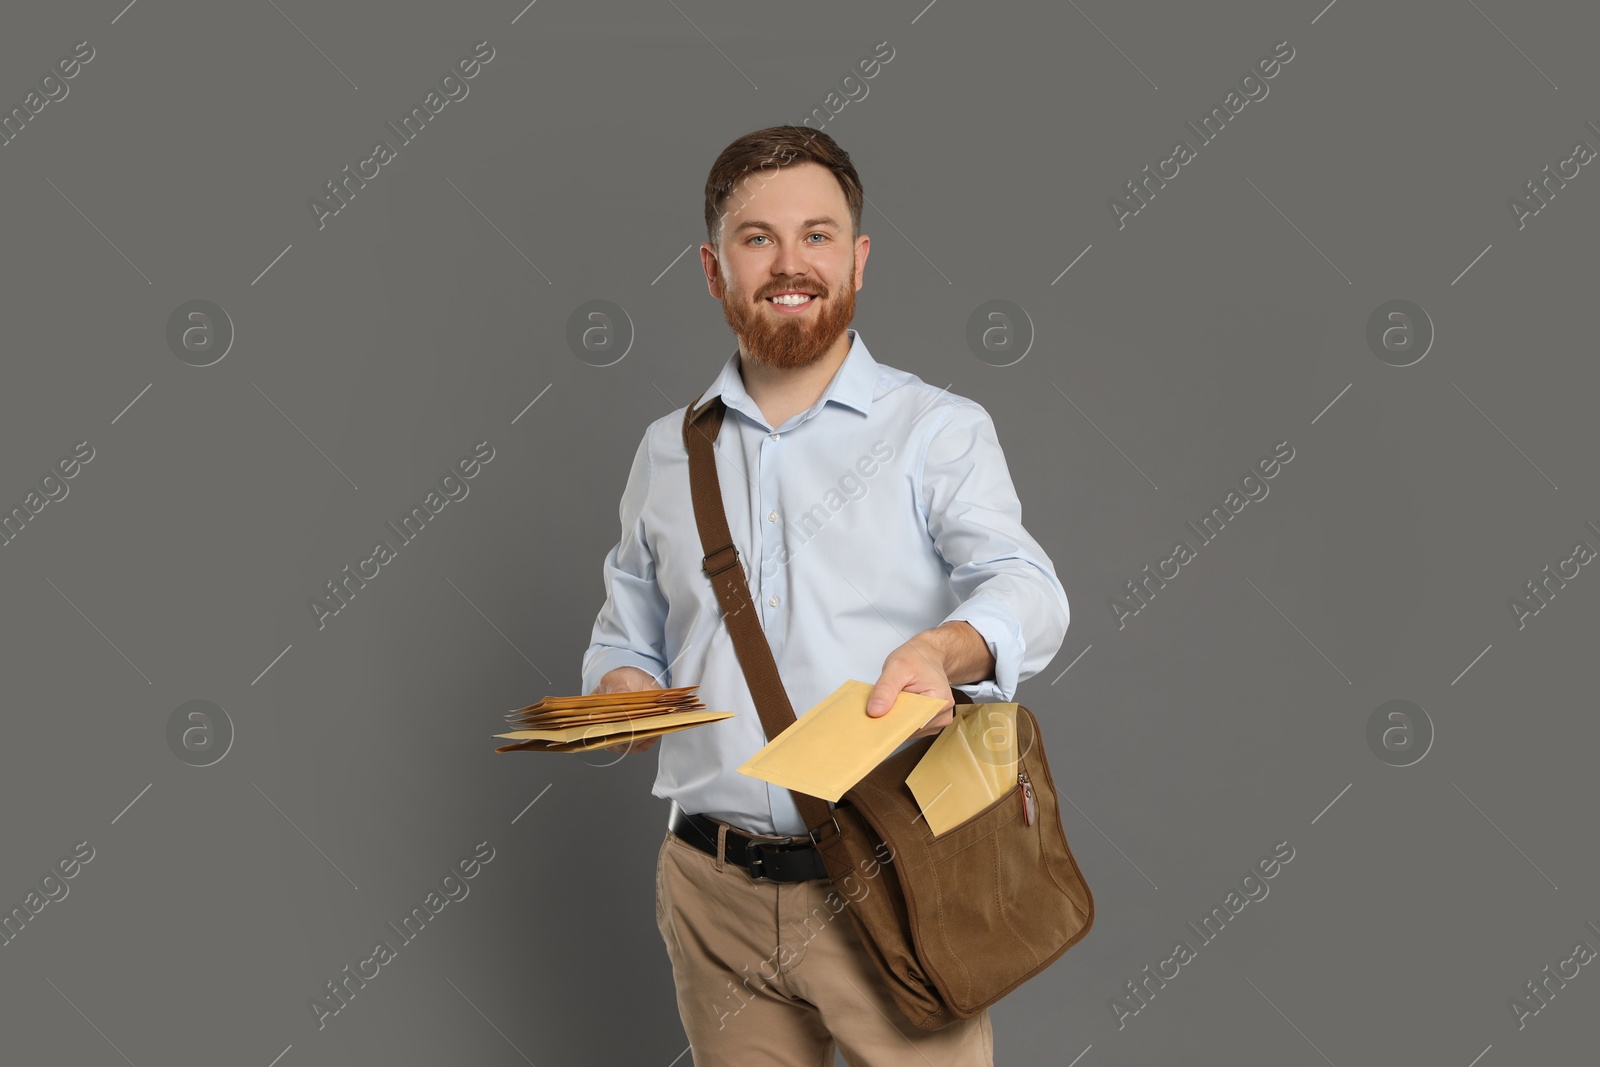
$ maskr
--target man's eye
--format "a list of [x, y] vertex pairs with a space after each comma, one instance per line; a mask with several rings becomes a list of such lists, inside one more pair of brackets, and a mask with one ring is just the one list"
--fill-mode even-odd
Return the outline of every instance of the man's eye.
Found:
[[766, 240], [765, 235], [756, 235], [750, 238], [751, 242], [758, 240]]
[[814, 233], [808, 236], [819, 237], [826, 239], [826, 235], [819, 232], [818, 233]]

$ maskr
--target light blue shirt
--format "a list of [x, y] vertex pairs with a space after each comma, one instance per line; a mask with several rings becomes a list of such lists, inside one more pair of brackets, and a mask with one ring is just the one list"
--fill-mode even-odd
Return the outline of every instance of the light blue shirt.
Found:
[[[873, 359], [858, 332], [850, 330], [850, 352], [815, 405], [772, 428], [744, 388], [737, 349], [696, 406], [720, 393], [727, 409], [716, 444], [716, 463], [728, 522], [760, 621], [795, 713], [802, 716], [849, 679], [875, 684], [889, 653], [916, 634], [951, 620], [966, 620], [982, 636], [995, 659], [994, 678], [959, 686], [977, 702], [1011, 702], [1019, 682], [1041, 671], [1060, 649], [1070, 619], [1067, 597], [1046, 554], [1022, 526], [1020, 505], [991, 419], [982, 406]], [[665, 687], [699, 684], [695, 694], [710, 709], [735, 713], [728, 719], [661, 736], [653, 794], [754, 833], [795, 835], [806, 829], [788, 790], [736, 771], [767, 741], [713, 588], [702, 567], [704, 551], [692, 511], [682, 407], [650, 424], [636, 452], [620, 505], [621, 537], [603, 561], [606, 597], [582, 663], [582, 693], [593, 691], [605, 673], [620, 666], [641, 667]]]

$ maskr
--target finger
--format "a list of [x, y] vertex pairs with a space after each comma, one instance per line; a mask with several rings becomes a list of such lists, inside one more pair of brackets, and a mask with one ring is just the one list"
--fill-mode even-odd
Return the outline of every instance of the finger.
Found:
[[629, 754], [646, 751], [653, 747], [660, 738], [660, 734], [647, 737], [631, 737], [623, 749], [624, 754]]
[[867, 701], [867, 712], [869, 716], [878, 717], [888, 711], [897, 700], [904, 684], [897, 676], [892, 676], [886, 673], [876, 683]]
[[625, 736], [616, 737], [611, 740], [595, 746], [600, 749], [621, 751], [625, 754], [636, 739], [630, 732]]

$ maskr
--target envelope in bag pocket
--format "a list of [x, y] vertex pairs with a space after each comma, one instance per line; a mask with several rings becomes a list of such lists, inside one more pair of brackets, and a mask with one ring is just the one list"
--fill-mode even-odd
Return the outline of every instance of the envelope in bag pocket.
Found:
[[988, 806], [1017, 785], [1018, 766], [1016, 704], [1012, 703], [956, 704], [954, 720], [938, 736], [904, 781], [916, 799], [931, 832], [936, 836], [950, 830]]

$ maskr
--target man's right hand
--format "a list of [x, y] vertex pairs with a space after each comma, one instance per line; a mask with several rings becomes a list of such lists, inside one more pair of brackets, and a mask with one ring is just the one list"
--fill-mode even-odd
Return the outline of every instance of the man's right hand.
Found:
[[[654, 677], [642, 669], [631, 666], [622, 666], [614, 669], [604, 674], [592, 694], [625, 693], [662, 688]], [[617, 742], [596, 747], [600, 749], [618, 751], [625, 755], [648, 750], [656, 744], [660, 735], [641, 738], [626, 736]]]

